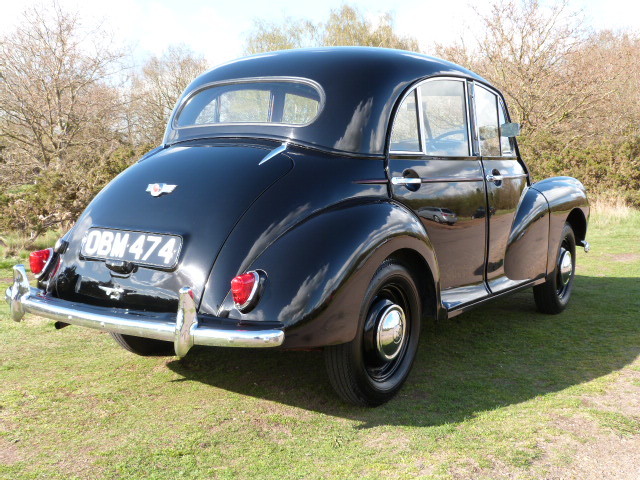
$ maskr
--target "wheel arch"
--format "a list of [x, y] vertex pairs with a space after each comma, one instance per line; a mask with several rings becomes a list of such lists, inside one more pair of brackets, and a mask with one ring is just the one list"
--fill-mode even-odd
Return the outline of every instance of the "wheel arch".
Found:
[[590, 211], [590, 207], [585, 188], [577, 179], [570, 177], [553, 177], [536, 183], [531, 187], [544, 195], [548, 203], [550, 215], [547, 266], [547, 273], [553, 271], [557, 260], [558, 248], [563, 227], [568, 221], [574, 231], [576, 241], [580, 242], [585, 239]]
[[587, 220], [584, 213], [582, 209], [578, 208], [574, 208], [567, 217], [566, 222], [569, 223], [574, 232], [576, 243], [586, 240], [587, 226]]
[[423, 256], [413, 249], [403, 248], [392, 253], [388, 258], [395, 259], [405, 266], [410, 272], [415, 282], [420, 296], [421, 306], [422, 319], [429, 317], [438, 318], [438, 296], [436, 293], [436, 283], [430, 266]]

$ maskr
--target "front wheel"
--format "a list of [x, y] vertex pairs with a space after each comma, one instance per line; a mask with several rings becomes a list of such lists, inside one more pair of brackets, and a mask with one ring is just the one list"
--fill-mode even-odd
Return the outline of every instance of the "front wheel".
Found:
[[395, 395], [406, 379], [413, 364], [417, 349], [420, 330], [420, 298], [412, 277], [405, 266], [387, 259], [377, 271], [373, 278], [364, 300], [358, 332], [354, 340], [348, 343], [325, 348], [325, 359], [328, 375], [332, 385], [341, 398], [352, 404], [367, 406], [375, 406], [385, 403]]
[[576, 245], [574, 233], [570, 225], [566, 222], [562, 232], [556, 264], [554, 271], [548, 274], [545, 283], [533, 287], [534, 297], [536, 305], [539, 311], [549, 314], [557, 314], [563, 311], [567, 306], [573, 289], [575, 273], [575, 267]]

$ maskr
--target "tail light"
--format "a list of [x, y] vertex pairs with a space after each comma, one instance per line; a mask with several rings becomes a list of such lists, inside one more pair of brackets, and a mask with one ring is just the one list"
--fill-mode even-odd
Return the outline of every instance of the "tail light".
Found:
[[34, 275], [39, 276], [46, 268], [51, 260], [53, 253], [53, 248], [48, 248], [43, 250], [37, 251], [30, 253], [29, 260], [31, 270]]
[[260, 277], [258, 273], [254, 271], [252, 271], [236, 276], [231, 282], [231, 291], [236, 308], [241, 311], [246, 311], [254, 304], [257, 296], [258, 287], [260, 283]]

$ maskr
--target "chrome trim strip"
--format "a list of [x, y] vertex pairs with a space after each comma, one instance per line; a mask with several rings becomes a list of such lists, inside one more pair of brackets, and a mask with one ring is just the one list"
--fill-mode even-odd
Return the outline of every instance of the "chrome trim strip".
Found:
[[83, 305], [48, 296], [41, 290], [29, 286], [27, 274], [23, 265], [15, 265], [14, 270], [14, 284], [6, 290], [6, 299], [9, 304], [12, 318], [19, 322], [27, 312], [65, 323], [111, 332], [173, 342], [177, 356], [184, 356], [193, 345], [251, 348], [276, 347], [284, 342], [284, 331], [277, 329], [257, 330], [247, 330], [215, 328], [199, 324], [192, 290], [187, 287], [180, 289], [180, 300], [175, 322], [167, 319], [166, 315], [149, 312], [135, 312], [127, 310]]
[[401, 185], [431, 183], [443, 183], [480, 182], [484, 181], [484, 177], [466, 177], [462, 178], [448, 177], [420, 178], [398, 177], [392, 177], [391, 181], [393, 185]]
[[461, 178], [449, 177], [423, 178], [421, 183], [449, 183], [470, 182], [476, 182], [480, 181], [480, 182], [484, 181], [484, 177], [478, 176], [480, 177], [465, 177]]
[[283, 152], [288, 148], [288, 144], [289, 143], [285, 142], [284, 143], [267, 154], [258, 164], [258, 166], [263, 164]]

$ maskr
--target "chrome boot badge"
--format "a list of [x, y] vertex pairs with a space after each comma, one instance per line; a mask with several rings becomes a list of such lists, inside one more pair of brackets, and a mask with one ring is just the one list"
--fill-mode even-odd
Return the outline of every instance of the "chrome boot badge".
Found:
[[170, 185], [163, 183], [157, 183], [153, 184], [149, 184], [145, 192], [149, 192], [152, 196], [157, 197], [163, 194], [168, 194], [172, 192], [178, 185]]

